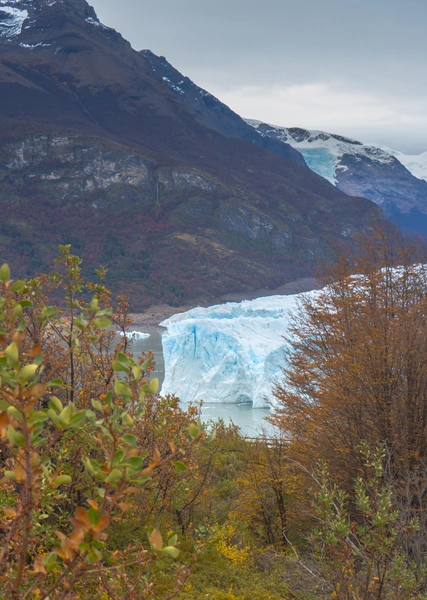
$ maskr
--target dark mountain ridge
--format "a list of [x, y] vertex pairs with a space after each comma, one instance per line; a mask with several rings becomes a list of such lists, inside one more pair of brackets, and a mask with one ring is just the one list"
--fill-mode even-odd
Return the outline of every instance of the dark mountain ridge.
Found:
[[100, 24], [93, 9], [83, 0], [9, 0], [0, 9], [0, 254], [22, 273], [48, 268], [58, 243], [72, 243], [90, 267], [107, 262], [113, 287], [132, 295], [135, 308], [160, 300], [175, 303], [201, 298], [216, 298], [223, 293], [276, 286], [311, 273], [316, 259], [331, 254], [330, 240], [351, 241], [352, 235], [371, 226], [381, 213], [369, 200], [348, 197], [308, 169], [300, 153], [282, 142], [264, 138], [230, 109], [182, 75], [163, 58], [146, 51], [136, 52], [117, 32]]

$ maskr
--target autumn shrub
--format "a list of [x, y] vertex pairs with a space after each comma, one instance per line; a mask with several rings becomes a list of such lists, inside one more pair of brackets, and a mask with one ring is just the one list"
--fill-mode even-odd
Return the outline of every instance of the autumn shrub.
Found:
[[420, 597], [427, 564], [423, 566], [423, 573], [406, 559], [401, 536], [410, 535], [420, 528], [417, 519], [405, 523], [393, 502], [393, 489], [383, 481], [383, 466], [386, 453], [382, 448], [372, 452], [365, 443], [359, 450], [367, 472], [365, 479], [360, 477], [355, 481], [354, 504], [357, 511], [357, 518], [352, 517], [349, 508], [350, 496], [332, 482], [327, 467], [323, 465], [317, 475], [317, 485], [313, 493], [313, 503], [317, 525], [311, 535], [311, 541], [315, 550], [319, 571], [325, 583], [326, 596], [339, 600], [407, 600]]
[[[126, 332], [128, 321], [126, 301], [122, 299], [113, 307], [109, 293], [102, 284], [85, 284], [81, 276], [80, 260], [64, 245], [58, 263], [59, 271], [48, 278], [12, 280], [8, 265], [0, 267], [0, 595], [3, 599], [133, 598], [151, 598], [155, 592], [149, 576], [150, 565], [158, 557], [172, 561], [179, 553], [176, 534], [164, 537], [153, 525], [146, 534], [118, 546], [108, 534], [136, 510], [139, 496], [158, 474], [184, 472], [189, 469], [182, 459], [205, 434], [195, 418], [196, 412], [169, 425], [177, 411], [173, 401], [165, 399], [160, 409], [155, 396], [159, 382], [149, 378], [152, 362], [151, 355], [135, 360], [129, 351], [126, 334], [114, 345], [113, 323]], [[66, 293], [62, 307], [48, 305], [46, 298], [52, 286]], [[186, 570], [177, 568], [171, 589], [179, 587], [187, 578]], [[162, 419], [151, 418], [156, 410], [163, 413]], [[150, 517], [154, 525], [156, 510], [154, 506]]]
[[366, 238], [356, 257], [341, 256], [336, 268], [332, 270], [329, 284], [315, 295], [305, 296], [301, 302], [301, 311], [294, 321], [283, 384], [278, 385], [275, 392], [278, 406], [272, 420], [289, 438], [292, 457], [311, 471], [319, 459], [324, 459], [334, 480], [350, 493], [355, 478], [363, 474], [364, 466], [357, 449], [362, 441], [367, 441], [371, 448], [386, 444], [389, 460], [388, 472], [395, 483], [409, 481], [413, 473], [424, 469], [427, 458], [427, 268], [413, 247], [385, 238]]

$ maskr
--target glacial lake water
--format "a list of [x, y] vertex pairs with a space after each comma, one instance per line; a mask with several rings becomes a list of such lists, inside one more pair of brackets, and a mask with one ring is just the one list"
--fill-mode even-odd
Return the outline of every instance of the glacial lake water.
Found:
[[[251, 405], [245, 404], [204, 403], [202, 407], [202, 420], [206, 422], [211, 420], [215, 421], [221, 418], [227, 423], [231, 421], [240, 428], [243, 435], [250, 437], [256, 437], [260, 435], [262, 428], [271, 433], [272, 427], [264, 420], [270, 413], [270, 409], [260, 408], [253, 409]], [[135, 357], [152, 349], [155, 359], [156, 367], [153, 377], [157, 377], [162, 385], [165, 374], [165, 368], [162, 345], [162, 332], [157, 330], [147, 329], [144, 332], [149, 333], [149, 337], [139, 337], [143, 332], [139, 332], [135, 329], [137, 337], [132, 345], [132, 350]], [[186, 404], [182, 403], [184, 409]]]

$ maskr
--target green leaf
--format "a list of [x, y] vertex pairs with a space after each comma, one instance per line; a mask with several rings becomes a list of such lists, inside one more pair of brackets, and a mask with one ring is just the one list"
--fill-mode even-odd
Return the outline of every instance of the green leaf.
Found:
[[217, 430], [215, 429], [213, 429], [209, 436], [208, 435], [207, 442], [211, 442], [215, 439], [217, 434]]
[[134, 366], [135, 362], [135, 361], [123, 353], [120, 353], [120, 351], [117, 355], [117, 359], [121, 364], [130, 366]]
[[22, 420], [22, 414], [17, 408], [13, 406], [9, 406], [7, 409], [8, 414], [12, 415], [14, 417], [19, 420]]
[[81, 542], [78, 547], [81, 552], [86, 553], [90, 550], [90, 544], [86, 542]]
[[27, 382], [34, 377], [38, 368], [38, 365], [34, 364], [29, 364], [22, 368], [19, 373], [17, 378], [20, 383], [25, 383]]
[[140, 457], [131, 457], [123, 461], [122, 465], [130, 468], [136, 472], [142, 471], [141, 470], [143, 466], [143, 459]]
[[137, 443], [137, 439], [136, 436], [129, 434], [124, 434], [126, 435], [122, 436], [121, 441], [126, 444], [132, 448], [136, 448]]
[[3, 264], [0, 268], [0, 281], [4, 282], [2, 283], [7, 283], [10, 279], [10, 269], [8, 265], [7, 264]]
[[61, 411], [63, 410], [63, 406], [61, 401], [60, 400], [60, 399], [55, 396], [51, 396], [49, 403], [49, 408], [59, 410], [57, 411]]
[[142, 476], [144, 477], [140, 477], [132, 478], [132, 483], [139, 484], [137, 485], [142, 485], [146, 483], [151, 480], [151, 477], [149, 476]]
[[124, 451], [120, 450], [114, 454], [113, 461], [113, 466], [117, 466], [123, 459], [125, 454]]
[[20, 365], [19, 364], [19, 353], [18, 348], [15, 342], [13, 342], [6, 348], [5, 353], [6, 357], [7, 355], [8, 363], [9, 365], [15, 368]]
[[96, 527], [99, 523], [100, 519], [100, 515], [98, 511], [93, 508], [90, 508], [88, 512], [91, 524], [92, 527]]
[[60, 413], [58, 418], [61, 425], [68, 425], [70, 421], [72, 410], [70, 405], [67, 405]]
[[22, 292], [25, 287], [26, 287], [26, 283], [25, 282], [21, 280], [17, 280], [10, 286], [10, 290], [13, 292]]
[[94, 549], [92, 549], [89, 553], [87, 557], [87, 562], [89, 566], [99, 561], [100, 559], [100, 557], [98, 555], [98, 551]]
[[185, 464], [180, 461], [175, 461], [171, 464], [180, 472], [184, 472], [188, 470], [188, 468]]
[[43, 562], [48, 572], [52, 572], [56, 567], [58, 563], [56, 555], [52, 552], [43, 559]]
[[55, 426], [57, 426], [59, 425], [59, 421], [58, 416], [54, 409], [50, 408], [47, 413], [52, 422], [53, 422]]
[[98, 412], [103, 412], [103, 407], [102, 403], [99, 400], [93, 399], [92, 398], [91, 403], [94, 409], [100, 411]]
[[99, 301], [97, 297], [93, 297], [90, 304], [91, 310], [95, 313], [97, 313], [99, 309]]
[[19, 447], [23, 447], [25, 443], [25, 440], [24, 435], [19, 432], [16, 431], [12, 425], [8, 426], [7, 434], [9, 442], [13, 445], [15, 445]]
[[197, 438], [199, 435], [200, 434], [199, 427], [193, 423], [193, 424], [190, 425], [189, 430], [190, 437], [193, 439]]
[[19, 303], [19, 305], [23, 308], [28, 308], [33, 306], [33, 303], [31, 301], [27, 300], [21, 300]]
[[33, 359], [35, 365], [40, 366], [42, 364], [43, 360], [43, 353], [41, 352], [38, 356]]
[[113, 484], [120, 480], [123, 476], [123, 475], [122, 471], [116, 468], [114, 468], [110, 473], [105, 480], [105, 483], [109, 484]]
[[128, 426], [132, 426], [134, 423], [134, 422], [131, 416], [127, 413], [126, 412], [123, 416], [122, 414], [122, 421], [124, 425]]
[[14, 308], [12, 314], [12, 320], [14, 321], [19, 317], [22, 315], [23, 310], [21, 305], [19, 304], [17, 304]]
[[141, 370], [143, 370], [143, 371], [149, 368], [154, 360], [153, 357], [149, 357], [144, 363], [140, 365]]
[[95, 318], [93, 322], [96, 327], [102, 330], [108, 329], [110, 327], [112, 323], [110, 319], [106, 317], [98, 317], [100, 318]]
[[51, 380], [51, 381], [46, 384], [48, 388], [49, 387], [59, 387], [63, 386], [63, 380], [58, 378], [58, 379]]
[[135, 381], [139, 381], [141, 379], [142, 373], [141, 369], [139, 367], [135, 366], [131, 368], [133, 369], [132, 370], [134, 378]]
[[68, 428], [77, 428], [81, 426], [86, 419], [86, 411], [82, 410], [77, 412], [73, 414], [68, 424]]
[[114, 390], [117, 396], [127, 398], [132, 398], [133, 395], [131, 390], [128, 384], [123, 382], [117, 381], [116, 381], [114, 386]]
[[71, 483], [72, 478], [68, 475], [59, 475], [59, 476], [55, 478], [55, 479], [52, 483], [54, 487], [58, 487], [61, 485], [67, 484]]
[[27, 324], [25, 319], [23, 318], [22, 317], [19, 326], [16, 328], [18, 332], [24, 332], [27, 328]]
[[155, 394], [158, 392], [159, 386], [159, 380], [156, 378], [154, 378], [149, 381], [147, 392], [150, 394]]
[[168, 546], [175, 546], [178, 540], [178, 536], [176, 534], [169, 538], [168, 542]]
[[112, 364], [112, 369], [116, 372], [124, 372], [129, 373], [129, 368], [117, 361], [113, 361]]
[[179, 556], [180, 552], [178, 549], [173, 546], [168, 546], [164, 548], [163, 548], [162, 552], [170, 556], [175, 559]]
[[83, 459], [83, 463], [87, 470], [94, 475], [97, 475], [101, 473], [101, 467], [97, 460], [95, 459], [85, 458], [87, 459]]
[[32, 414], [30, 420], [29, 418], [30, 423], [35, 424], [40, 423], [44, 423], [49, 417], [46, 410], [42, 410], [44, 411], [38, 411]]

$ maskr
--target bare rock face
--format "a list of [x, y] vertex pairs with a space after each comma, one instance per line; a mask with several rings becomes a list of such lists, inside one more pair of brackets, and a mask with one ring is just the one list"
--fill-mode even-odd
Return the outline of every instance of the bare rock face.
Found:
[[128, 185], [135, 187], [153, 188], [153, 178], [150, 172], [150, 164], [137, 156], [126, 152], [109, 149], [99, 143], [89, 147], [80, 145], [78, 136], [55, 136], [38, 135], [15, 143], [5, 145], [3, 149], [4, 162], [0, 171], [3, 176], [3, 181], [12, 186], [30, 182], [43, 188], [51, 195], [56, 195], [60, 201], [81, 198], [82, 194], [99, 189], [106, 189], [116, 184]]
[[300, 153], [288, 144], [262, 136], [225, 105], [173, 68], [166, 60], [147, 51], [136, 52], [120, 34], [100, 23], [93, 9], [83, 0], [0, 0], [0, 253], [21, 276], [50, 268], [58, 244], [71, 243], [90, 270], [101, 263], [108, 265], [110, 286], [131, 296], [135, 310], [157, 301], [176, 304], [203, 299], [211, 300], [225, 293], [275, 287], [300, 277], [310, 276], [318, 257], [331, 255], [331, 243], [340, 240], [351, 245], [353, 233], [370, 228], [382, 213], [368, 200], [348, 196], [308, 169]]

